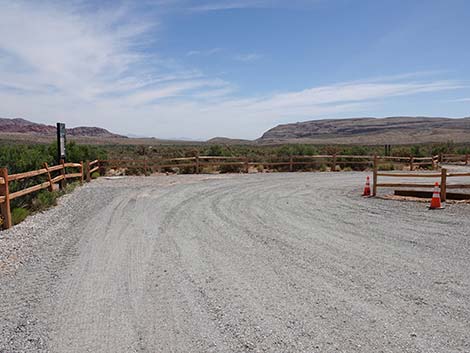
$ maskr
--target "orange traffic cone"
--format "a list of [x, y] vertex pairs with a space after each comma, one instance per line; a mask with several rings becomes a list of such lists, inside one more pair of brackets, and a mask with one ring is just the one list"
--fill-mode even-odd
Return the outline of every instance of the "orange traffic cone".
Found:
[[366, 182], [363, 193], [362, 197], [363, 196], [371, 196], [370, 181], [369, 175], [368, 177], [367, 175]]
[[436, 181], [434, 188], [433, 195], [431, 201], [431, 205], [430, 203], [429, 209], [440, 209], [444, 208], [441, 203], [441, 199], [439, 183], [437, 182]]

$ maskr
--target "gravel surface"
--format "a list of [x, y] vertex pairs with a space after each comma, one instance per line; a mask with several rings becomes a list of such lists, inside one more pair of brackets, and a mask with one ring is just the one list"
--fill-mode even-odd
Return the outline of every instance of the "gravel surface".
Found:
[[450, 205], [444, 210], [428, 211], [425, 204], [359, 197], [366, 175], [362, 173], [279, 173], [271, 174], [209, 176], [200, 175], [141, 177], [97, 180], [62, 198], [58, 207], [31, 217], [11, 230], [0, 233], [0, 352], [152, 352], [470, 352], [470, 205]]

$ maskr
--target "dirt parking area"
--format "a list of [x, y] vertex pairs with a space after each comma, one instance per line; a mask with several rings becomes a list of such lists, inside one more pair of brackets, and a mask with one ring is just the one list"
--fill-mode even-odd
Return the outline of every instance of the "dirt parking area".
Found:
[[100, 179], [82, 187], [61, 199], [58, 207], [31, 217], [12, 229], [0, 233], [0, 352], [111, 352], [401, 352], [470, 352], [470, 204], [449, 205], [445, 210], [429, 211], [424, 204], [360, 197], [366, 173], [279, 173], [245, 175], [127, 177], [120, 179]]

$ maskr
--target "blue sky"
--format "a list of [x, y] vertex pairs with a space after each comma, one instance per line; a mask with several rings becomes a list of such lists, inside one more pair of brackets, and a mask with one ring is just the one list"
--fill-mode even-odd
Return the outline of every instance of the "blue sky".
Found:
[[83, 0], [0, 1], [0, 117], [22, 117], [44, 123], [66, 122], [69, 126], [90, 125], [102, 126], [118, 133], [167, 138], [185, 137], [199, 139], [223, 136], [238, 138], [257, 138], [267, 129], [281, 123], [328, 118], [405, 115], [462, 117], [470, 115], [470, 26], [469, 22], [470, 2], [465, 0], [292, 0], [288, 1], [274, 0], [200, 0], [87, 1]]

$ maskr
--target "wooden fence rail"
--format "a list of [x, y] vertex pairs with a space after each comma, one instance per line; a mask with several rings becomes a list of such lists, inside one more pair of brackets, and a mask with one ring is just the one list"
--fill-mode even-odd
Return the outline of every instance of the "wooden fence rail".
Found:
[[443, 163], [456, 164], [454, 163], [460, 164], [469, 165], [470, 159], [470, 155], [468, 154], [463, 155], [455, 154], [441, 154], [440, 157], [440, 161]]
[[[139, 159], [135, 160], [125, 159], [116, 159], [100, 160], [99, 163], [103, 171], [107, 168], [141, 168], [147, 171], [160, 171], [165, 168], [178, 168], [193, 167], [196, 173], [200, 173], [203, 167], [238, 166], [242, 166], [244, 171], [248, 172], [249, 167], [263, 166], [276, 167], [284, 166], [289, 168], [290, 172], [294, 170], [294, 166], [305, 166], [323, 164], [329, 166], [332, 171], [336, 171], [337, 166], [373, 166], [375, 156], [367, 155], [334, 155], [290, 156], [283, 157], [273, 156], [264, 157], [264, 160], [253, 160], [246, 157], [242, 157], [232, 156], [228, 157], [218, 156], [205, 156], [185, 157], [165, 159]], [[409, 157], [377, 156], [377, 161], [404, 164], [409, 166], [410, 170], [420, 167], [428, 166], [437, 169], [438, 165], [438, 159], [433, 157]]]
[[401, 182], [396, 183], [384, 182], [378, 182], [378, 177], [415, 178], [431, 178], [439, 181], [442, 202], [447, 200], [447, 189], [470, 189], [470, 179], [468, 184], [448, 184], [448, 178], [457, 177], [470, 177], [470, 173], [466, 172], [448, 173], [447, 168], [442, 168], [440, 173], [395, 173], [379, 172], [376, 166], [374, 166], [373, 177], [373, 185], [372, 196], [376, 196], [378, 188], [382, 187], [389, 188], [425, 188], [432, 189], [435, 185], [432, 183], [423, 183]]
[[[204, 167], [237, 166], [247, 174], [249, 167], [264, 166], [276, 167], [281, 166], [288, 167], [289, 171], [293, 172], [295, 166], [305, 166], [322, 164], [330, 166], [332, 171], [336, 171], [338, 166], [368, 166], [374, 168], [373, 194], [375, 195], [378, 187], [408, 186], [415, 187], [430, 187], [432, 184], [392, 183], [377, 183], [377, 178], [381, 176], [402, 177], [440, 177], [444, 198], [446, 188], [470, 188], [468, 184], [447, 185], [446, 178], [457, 176], [470, 176], [470, 173], [449, 173], [419, 174], [378, 172], [378, 164], [386, 162], [408, 165], [411, 172], [417, 167], [429, 166], [436, 170], [441, 162], [454, 161], [469, 163], [469, 155], [440, 155], [429, 157], [390, 156], [352, 155], [331, 154], [333, 155], [289, 156], [282, 157], [274, 156], [267, 156], [262, 160], [257, 161], [247, 157], [235, 156], [200, 156], [175, 158], [141, 159], [134, 160], [124, 159], [86, 161], [85, 163], [66, 163], [62, 161], [59, 165], [49, 166], [45, 163], [43, 168], [37, 170], [9, 175], [7, 168], [0, 168], [0, 215], [3, 221], [3, 228], [10, 228], [12, 224], [10, 206], [10, 201], [37, 191], [45, 189], [52, 191], [57, 182], [61, 188], [65, 187], [67, 179], [80, 178], [81, 183], [85, 180], [89, 182], [93, 174], [98, 171], [102, 174], [106, 173], [106, 168], [141, 168], [147, 171], [160, 171], [165, 168], [180, 168], [187, 167], [194, 168], [195, 173], [200, 173]], [[47, 181], [13, 192], [9, 192], [9, 182], [36, 177], [42, 175], [47, 175]], [[79, 172], [68, 173], [67, 168], [79, 168]], [[56, 177], [51, 176], [52, 172], [60, 172]]]
[[[44, 162], [44, 168], [38, 170], [14, 174], [9, 175], [7, 168], [0, 168], [0, 214], [3, 226], [6, 229], [10, 228], [12, 224], [10, 205], [11, 200], [45, 189], [53, 191], [55, 183], [60, 183], [60, 188], [64, 187], [67, 179], [80, 178], [80, 182], [83, 183], [83, 163], [67, 163], [61, 162], [59, 165], [50, 167]], [[47, 174], [47, 181], [14, 192], [10, 192], [9, 185], [10, 182], [31, 178]], [[79, 172], [73, 173], [68, 173], [66, 168], [79, 168]], [[57, 176], [52, 178], [51, 173], [57, 171], [61, 173]]]

